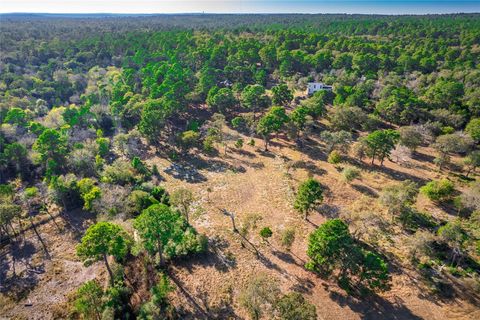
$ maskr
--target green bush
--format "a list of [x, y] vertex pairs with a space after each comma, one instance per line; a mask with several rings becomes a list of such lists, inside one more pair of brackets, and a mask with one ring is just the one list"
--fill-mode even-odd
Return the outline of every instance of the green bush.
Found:
[[268, 238], [272, 237], [273, 233], [271, 229], [269, 227], [265, 227], [261, 229], [259, 233], [262, 238], [266, 241], [268, 241]]
[[83, 316], [84, 319], [100, 319], [105, 305], [103, 298], [104, 293], [101, 287], [95, 280], [91, 280], [86, 282], [76, 290], [75, 299], [73, 303], [73, 310]]
[[454, 194], [455, 190], [453, 182], [452, 182], [447, 179], [443, 179], [438, 181], [432, 181], [428, 183], [424, 186], [420, 188], [420, 192], [426, 196], [431, 200], [435, 202], [443, 202], [451, 200]]
[[231, 120], [232, 127], [238, 130], [240, 129], [244, 129], [246, 125], [246, 121], [243, 117], [239, 116], [237, 116]]
[[339, 152], [335, 150], [333, 150], [329, 155], [327, 161], [331, 164], [337, 164], [341, 162], [342, 160], [342, 158]]
[[154, 204], [159, 202], [155, 198], [148, 193], [144, 191], [140, 190], [135, 190], [130, 193], [127, 199], [126, 206], [126, 211], [129, 215], [133, 216], [137, 216], [139, 214], [145, 209]]
[[194, 147], [197, 146], [200, 140], [200, 133], [197, 132], [192, 130], [188, 130], [181, 133], [179, 141], [181, 147], [186, 150]]
[[307, 301], [303, 296], [303, 295], [297, 292], [291, 292], [281, 297], [277, 303], [276, 308], [279, 314], [279, 319], [284, 320], [317, 320], [317, 315], [315, 306]]
[[104, 169], [102, 173], [102, 181], [112, 184], [118, 184], [123, 185], [135, 182], [135, 177], [132, 166], [129, 162], [120, 159], [116, 159], [111, 165], [104, 166]]
[[239, 149], [243, 147], [244, 142], [243, 139], [239, 138], [240, 139], [237, 139], [235, 143], [235, 147]]
[[213, 153], [215, 149], [215, 137], [211, 136], [208, 136], [204, 139], [203, 144], [203, 148], [204, 152], [209, 153]]
[[291, 228], [289, 228], [282, 231], [280, 240], [282, 245], [285, 249], [290, 250], [293, 243], [295, 239], [295, 230]]
[[360, 170], [354, 167], [345, 167], [342, 171], [342, 176], [343, 180], [349, 183], [356, 179], [360, 177]]

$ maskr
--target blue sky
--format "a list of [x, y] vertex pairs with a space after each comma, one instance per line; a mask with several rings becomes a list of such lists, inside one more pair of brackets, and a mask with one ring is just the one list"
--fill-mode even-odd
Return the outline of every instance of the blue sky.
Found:
[[388, 14], [416, 14], [437, 13], [480, 12], [480, 0], [451, 1], [443, 0], [423, 0], [419, 1], [409, 0], [397, 1], [375, 0], [301, 0], [297, 1], [277, 0], [196, 0], [165, 0], [37, 0], [0, 0], [0, 12], [39, 12], [62, 13], [92, 13], [96, 12], [109, 13], [178, 13], [195, 12], [218, 13], [365, 13]]

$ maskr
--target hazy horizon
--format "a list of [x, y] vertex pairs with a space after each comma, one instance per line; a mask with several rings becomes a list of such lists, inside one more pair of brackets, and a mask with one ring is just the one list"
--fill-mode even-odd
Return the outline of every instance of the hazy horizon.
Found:
[[32, 0], [0, 0], [0, 13], [88, 14], [98, 13], [105, 14], [163, 14], [186, 13], [305, 13], [319, 14], [324, 13], [371, 14], [428, 14], [467, 13], [480, 12], [480, 0], [453, 1], [439, 0], [434, 1], [430, 0], [416, 1], [409, 0], [397, 1], [373, 0], [368, 1], [362, 0], [332, 0], [328, 1], [318, 0], [287, 1], [283, 0], [256, 0], [224, 1], [214, 0], [198, 1], [186, 0], [168, 1], [140, 0], [136, 1], [128, 0], [109, 0], [101, 1], [87, 0], [83, 1], [73, 0], [69, 1], [45, 0], [41, 2]]

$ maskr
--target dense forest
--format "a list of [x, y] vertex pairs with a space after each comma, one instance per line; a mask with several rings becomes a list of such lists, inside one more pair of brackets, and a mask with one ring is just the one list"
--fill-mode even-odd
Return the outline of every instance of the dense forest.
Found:
[[[480, 317], [480, 148], [480, 14], [411, 16], [329, 15], [148, 15], [136, 16], [0, 14], [0, 312], [10, 318], [41, 319], [364, 319], [476, 318]], [[308, 83], [322, 83], [333, 88], [306, 94]]]

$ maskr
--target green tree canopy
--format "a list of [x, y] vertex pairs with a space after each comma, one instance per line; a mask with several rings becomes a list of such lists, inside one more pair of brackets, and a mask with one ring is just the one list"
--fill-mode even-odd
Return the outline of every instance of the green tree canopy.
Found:
[[307, 254], [310, 259], [306, 266], [309, 270], [317, 272], [325, 276], [330, 276], [334, 275], [338, 281], [340, 286], [348, 291], [355, 290], [359, 290], [361, 294], [374, 290], [385, 290], [389, 288], [389, 276], [387, 264], [375, 253], [361, 248], [354, 240], [351, 236], [347, 225], [341, 219], [333, 219], [324, 223], [310, 234]]
[[228, 88], [223, 88], [213, 87], [209, 92], [206, 101], [210, 108], [211, 108], [216, 112], [225, 113], [236, 105], [237, 101], [233, 94], [232, 90]]
[[115, 259], [120, 260], [124, 258], [129, 252], [131, 244], [131, 240], [125, 231], [118, 225], [108, 222], [98, 222], [88, 228], [80, 243], [77, 247], [77, 255], [81, 257], [84, 261], [89, 262], [103, 260], [105, 264], [110, 277], [111, 284], [113, 287], [113, 273], [108, 261], [108, 256], [113, 256]]
[[280, 107], [274, 106], [260, 119], [257, 125], [257, 133], [263, 136], [265, 144], [265, 151], [267, 151], [271, 133], [280, 131], [280, 130], [284, 124], [288, 119], [284, 108]]
[[181, 255], [203, 251], [203, 244], [193, 228], [189, 226], [180, 214], [171, 208], [163, 204], [155, 204], [142, 211], [140, 215], [136, 217], [133, 225], [142, 239], [142, 243], [147, 252], [153, 255], [159, 254], [159, 262], [162, 267], [165, 263], [165, 258], [170, 258]]
[[298, 190], [294, 204], [294, 208], [304, 215], [306, 220], [311, 210], [315, 205], [323, 200], [323, 191], [321, 186], [319, 182], [315, 179], [309, 178], [300, 185]]
[[244, 88], [241, 94], [241, 102], [243, 106], [253, 111], [253, 112], [257, 112], [268, 107], [270, 105], [270, 101], [269, 97], [265, 93], [265, 88], [260, 85], [249, 85]]
[[67, 138], [61, 133], [54, 129], [45, 129], [35, 142], [33, 146], [33, 149], [40, 153], [40, 160], [44, 163], [47, 170], [47, 176], [56, 173], [63, 162], [68, 150], [67, 145]]
[[363, 141], [366, 146], [366, 152], [368, 156], [372, 158], [372, 165], [377, 156], [380, 161], [381, 165], [383, 165], [384, 159], [389, 156], [391, 152], [394, 148], [399, 139], [400, 135], [397, 131], [390, 129], [385, 130], [377, 130], [369, 134]]
[[286, 84], [280, 84], [276, 86], [275, 86], [271, 89], [273, 94], [273, 96], [272, 100], [275, 105], [288, 105], [293, 99], [293, 95]]

